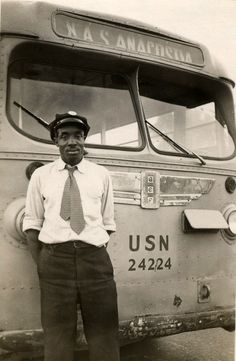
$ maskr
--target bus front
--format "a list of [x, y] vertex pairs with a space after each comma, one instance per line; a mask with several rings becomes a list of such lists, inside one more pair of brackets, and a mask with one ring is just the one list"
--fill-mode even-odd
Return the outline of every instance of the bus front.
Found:
[[[204, 47], [145, 25], [128, 20], [56, 6], [45, 2], [11, 1], [4, 0], [2, 7], [3, 21], [1, 39], [1, 64], [0, 84], [1, 131], [0, 158], [2, 184], [1, 195], [2, 223], [0, 249], [3, 256], [0, 265], [1, 276], [0, 301], [2, 311], [0, 341], [1, 347], [10, 350], [28, 350], [42, 346], [42, 332], [40, 322], [39, 289], [36, 269], [28, 251], [22, 228], [26, 192], [31, 175], [36, 168], [59, 158], [58, 150], [51, 141], [47, 127], [57, 113], [74, 111], [88, 118], [91, 129], [86, 141], [86, 158], [108, 168], [112, 177], [114, 193], [117, 232], [111, 236], [108, 248], [114, 266], [118, 292], [121, 343], [214, 327], [234, 329], [235, 288], [236, 198], [236, 167], [235, 150], [236, 136], [232, 88], [233, 83], [218, 66]], [[79, 310], [78, 347], [85, 347], [85, 342]]]

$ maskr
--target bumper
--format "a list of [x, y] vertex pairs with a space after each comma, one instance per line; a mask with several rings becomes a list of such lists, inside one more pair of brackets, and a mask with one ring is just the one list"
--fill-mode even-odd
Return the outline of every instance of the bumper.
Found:
[[[189, 313], [173, 315], [154, 315], [138, 316], [131, 320], [120, 322], [119, 335], [121, 345], [126, 344], [146, 338], [161, 337], [186, 332], [194, 331], [203, 329], [221, 327], [231, 331], [234, 330], [235, 324], [235, 308], [228, 308], [226, 309], [219, 309], [212, 311], [208, 311], [196, 313]], [[0, 348], [11, 351], [19, 352], [20, 351], [28, 351], [43, 348], [43, 332], [40, 328], [35, 330], [4, 331], [0, 333]], [[77, 345], [79, 349], [86, 348], [86, 342], [82, 327], [78, 327]]]

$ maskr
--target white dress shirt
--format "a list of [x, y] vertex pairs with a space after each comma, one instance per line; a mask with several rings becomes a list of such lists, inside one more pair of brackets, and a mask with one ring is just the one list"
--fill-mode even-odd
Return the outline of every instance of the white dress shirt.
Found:
[[34, 229], [40, 231], [39, 236], [39, 240], [48, 244], [59, 243], [74, 240], [79, 240], [96, 246], [100, 246], [108, 242], [109, 238], [107, 231], [115, 231], [113, 195], [112, 185], [108, 170], [102, 166], [95, 164], [84, 159], [77, 165], [77, 169], [74, 173], [80, 192], [85, 222], [85, 228], [79, 235], [72, 230], [69, 222], [62, 219], [60, 215], [61, 204], [64, 187], [69, 172], [65, 168], [65, 164], [61, 158], [53, 162], [39, 168], [32, 174], [27, 193], [25, 217], [23, 223], [23, 230]]

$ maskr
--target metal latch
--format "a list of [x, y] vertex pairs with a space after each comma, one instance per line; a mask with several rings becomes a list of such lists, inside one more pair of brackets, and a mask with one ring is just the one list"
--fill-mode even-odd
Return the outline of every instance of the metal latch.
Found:
[[207, 282], [202, 281], [198, 281], [197, 288], [198, 286], [198, 303], [206, 303], [210, 301], [211, 292], [209, 282], [205, 283]]

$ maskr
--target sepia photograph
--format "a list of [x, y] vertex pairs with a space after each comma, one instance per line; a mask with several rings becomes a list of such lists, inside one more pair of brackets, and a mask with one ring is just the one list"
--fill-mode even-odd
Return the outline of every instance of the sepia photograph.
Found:
[[236, 0], [0, 0], [0, 175], [1, 185], [0, 208], [0, 361], [236, 361], [235, 313], [236, 303], [236, 51]]

